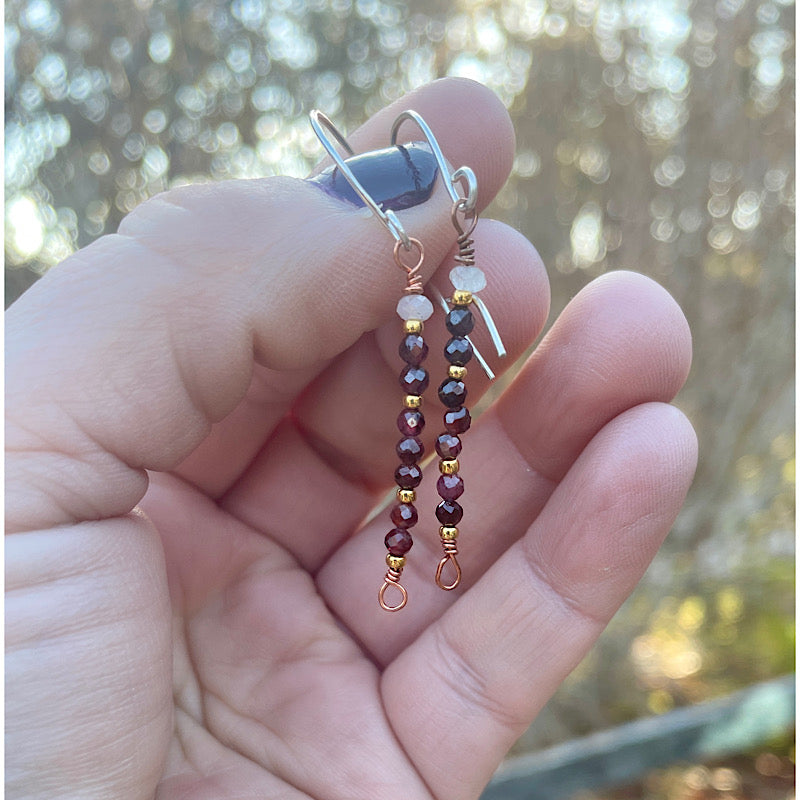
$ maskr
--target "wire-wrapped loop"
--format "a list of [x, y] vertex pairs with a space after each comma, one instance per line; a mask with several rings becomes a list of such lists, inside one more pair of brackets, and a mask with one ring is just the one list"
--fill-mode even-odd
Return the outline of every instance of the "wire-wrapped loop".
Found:
[[[435, 579], [437, 586], [442, 589], [448, 591], [455, 589], [460, 583], [462, 576], [461, 568], [457, 559], [458, 552], [457, 543], [453, 540], [446, 540], [442, 539], [442, 544], [444, 555], [437, 567]], [[444, 583], [442, 578], [443, 572], [448, 563], [452, 563], [455, 571], [455, 578], [448, 584]]]
[[[406, 590], [399, 582], [401, 572], [390, 567], [386, 573], [384, 581], [379, 592], [379, 601], [381, 608], [387, 611], [398, 611], [405, 607], [408, 599], [408, 595]], [[401, 601], [396, 605], [392, 606], [387, 603], [385, 597], [387, 591], [390, 587], [394, 587], [401, 593]]]
[[423, 291], [423, 286], [422, 277], [420, 273], [421, 267], [424, 260], [424, 249], [420, 241], [415, 238], [411, 237], [409, 239], [410, 245], [418, 250], [419, 255], [415, 264], [409, 265], [403, 262], [401, 258], [401, 252], [402, 242], [396, 242], [394, 248], [394, 258], [397, 265], [407, 273], [407, 285], [404, 291], [408, 294], [421, 294]]
[[455, 261], [464, 266], [471, 267], [475, 265], [475, 253], [474, 240], [471, 236], [477, 224], [477, 216], [474, 214], [463, 217], [467, 224], [465, 229], [461, 224], [458, 215], [463, 205], [463, 201], [460, 201], [453, 205], [451, 216], [452, 222], [458, 233], [457, 241], [458, 245], [458, 252], [454, 259]]

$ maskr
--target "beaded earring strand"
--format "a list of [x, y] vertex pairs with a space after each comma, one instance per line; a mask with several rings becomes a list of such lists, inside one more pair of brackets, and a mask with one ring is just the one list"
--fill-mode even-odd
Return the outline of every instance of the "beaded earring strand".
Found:
[[[418, 274], [423, 258], [423, 251], [419, 245], [419, 260], [412, 268], [405, 265], [399, 257], [399, 247], [396, 243], [394, 250], [395, 261], [407, 274], [406, 294], [397, 302], [397, 313], [404, 322], [404, 335], [399, 348], [399, 355], [406, 364], [399, 376], [400, 385], [406, 393], [403, 400], [404, 408], [397, 420], [397, 426], [402, 436], [397, 445], [396, 451], [401, 463], [395, 472], [397, 486], [397, 502], [390, 513], [394, 527], [385, 537], [387, 572], [379, 593], [379, 603], [384, 610], [395, 611], [402, 609], [407, 603], [407, 591], [399, 582], [407, 553], [414, 543], [409, 529], [418, 522], [418, 512], [413, 504], [416, 499], [416, 488], [422, 480], [422, 472], [419, 463], [424, 454], [424, 446], [419, 437], [426, 423], [421, 409], [422, 395], [429, 383], [429, 374], [421, 365], [429, 351], [422, 335], [424, 323], [434, 312], [430, 301], [422, 292], [422, 284]], [[397, 605], [388, 605], [385, 592], [393, 585], [400, 591], [401, 599]]]
[[[397, 426], [402, 436], [395, 448], [401, 463], [395, 472], [397, 502], [390, 514], [393, 528], [385, 537], [387, 571], [378, 594], [379, 605], [386, 611], [397, 611], [405, 607], [409, 594], [399, 581], [413, 542], [409, 529], [418, 522], [418, 512], [413, 504], [416, 498], [415, 490], [423, 478], [419, 462], [425, 451], [419, 436], [426, 424], [421, 410], [422, 394], [429, 384], [429, 373], [421, 366], [428, 352], [428, 347], [422, 336], [424, 322], [433, 314], [433, 304], [424, 294], [420, 271], [424, 258], [424, 249], [420, 241], [407, 235], [395, 213], [380, 207], [363, 187], [327, 135], [326, 128], [348, 155], [353, 155], [352, 149], [328, 117], [318, 110], [311, 110], [310, 118], [313, 129], [342, 174], [395, 240], [393, 255], [395, 263], [406, 273], [406, 285], [396, 311], [403, 321], [404, 336], [399, 347], [400, 358], [406, 363], [398, 378], [404, 393], [403, 409], [397, 419]], [[390, 587], [397, 590], [400, 599], [391, 605], [386, 596]], [[416, 249], [416, 261], [410, 265], [403, 260], [403, 253], [413, 253]]]
[[[443, 553], [436, 570], [435, 582], [442, 590], [454, 590], [461, 582], [462, 572], [458, 559], [457, 539], [464, 510], [457, 501], [464, 492], [464, 481], [460, 475], [458, 458], [462, 445], [459, 435], [468, 430], [471, 424], [470, 412], [465, 405], [467, 390], [464, 380], [467, 373], [466, 365], [474, 355], [490, 379], [494, 380], [494, 373], [469, 338], [475, 322], [470, 307], [473, 303], [483, 317], [499, 357], [506, 356], [506, 349], [487, 307], [477, 295], [486, 285], [485, 273], [475, 265], [474, 241], [471, 237], [477, 223], [477, 178], [469, 167], [461, 167], [444, 181], [452, 200], [451, 219], [456, 231], [459, 250], [455, 258], [457, 264], [449, 273], [454, 290], [449, 303], [441, 294], [435, 292], [446, 315], [446, 326], [451, 336], [444, 349], [444, 354], [449, 364], [448, 375], [438, 389], [438, 397], [446, 409], [443, 416], [445, 430], [436, 440], [436, 451], [440, 458], [437, 491], [441, 499], [435, 510]], [[391, 141], [395, 143], [400, 125], [407, 119], [414, 121], [424, 133], [437, 158], [444, 179], [449, 171], [440, 148], [430, 128], [415, 111], [401, 112], [393, 124]], [[455, 187], [463, 180], [467, 187], [467, 196], [460, 196]], [[454, 574], [453, 579], [446, 583], [443, 574], [449, 563]]]
[[[436, 440], [436, 449], [440, 458], [439, 467], [441, 474], [437, 482], [437, 491], [441, 499], [436, 509], [443, 555], [437, 566], [435, 580], [438, 587], [447, 591], [455, 589], [461, 581], [462, 573], [457, 557], [458, 524], [463, 517], [463, 508], [457, 501], [464, 491], [464, 482], [460, 475], [458, 458], [462, 445], [459, 435], [468, 430], [471, 424], [470, 412], [466, 406], [467, 389], [464, 380], [467, 374], [467, 364], [472, 358], [474, 349], [468, 337], [475, 325], [470, 305], [478, 307], [487, 325], [500, 357], [504, 357], [506, 352], [490, 314], [476, 293], [486, 287], [485, 273], [475, 265], [474, 240], [470, 237], [477, 223], [477, 212], [464, 212], [466, 202], [462, 199], [454, 204], [451, 217], [458, 234], [459, 253], [455, 258], [459, 265], [450, 270], [450, 279], [454, 289], [450, 301], [454, 307], [450, 310], [446, 300], [441, 300], [447, 313], [445, 324], [452, 338], [445, 345], [444, 354], [449, 364], [448, 375], [438, 389], [439, 399], [446, 408], [443, 419], [445, 430]], [[455, 575], [450, 582], [444, 582], [443, 573], [449, 562]], [[458, 214], [463, 212], [466, 228], [459, 221]]]

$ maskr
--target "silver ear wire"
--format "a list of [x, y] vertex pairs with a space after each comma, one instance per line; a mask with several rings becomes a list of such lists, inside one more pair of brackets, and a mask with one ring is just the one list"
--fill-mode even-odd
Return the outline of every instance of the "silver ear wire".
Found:
[[345, 138], [338, 130], [330, 119], [321, 111], [313, 109], [309, 115], [312, 128], [322, 144], [348, 182], [368, 207], [394, 238], [406, 250], [412, 249], [412, 242], [393, 210], [384, 210], [374, 200], [358, 180], [327, 135], [326, 130], [330, 132], [342, 148], [352, 157], [353, 151]]
[[[451, 174], [450, 169], [436, 138], [431, 129], [418, 112], [411, 110], [407, 110], [400, 113], [394, 122], [391, 131], [391, 144], [396, 146], [399, 129], [405, 120], [411, 120], [419, 127], [431, 148], [438, 165], [446, 189], [453, 203], [462, 201], [465, 213], [470, 214], [475, 210], [477, 202], [477, 179], [473, 171], [468, 167], [463, 166]], [[467, 188], [467, 193], [465, 197], [461, 197], [455, 188], [459, 180], [465, 180]]]

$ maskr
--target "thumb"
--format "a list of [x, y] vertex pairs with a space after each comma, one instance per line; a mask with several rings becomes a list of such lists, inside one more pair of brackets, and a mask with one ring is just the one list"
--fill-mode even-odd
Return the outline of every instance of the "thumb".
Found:
[[[250, 382], [254, 359], [275, 370], [296, 370], [321, 365], [389, 316], [404, 284], [404, 274], [392, 263], [393, 240], [368, 212], [333, 197], [309, 183], [284, 177], [179, 188], [146, 202], [123, 221], [118, 234], [102, 238], [48, 274], [10, 309], [7, 319], [7, 525], [10, 532], [126, 513], [139, 501], [146, 487], [145, 469], [167, 470], [179, 463], [242, 398]], [[484, 206], [506, 176], [498, 168], [498, 152], [510, 154], [514, 144], [505, 110], [491, 93], [474, 83], [443, 80], [405, 98], [380, 114], [382, 118], [413, 106], [427, 117], [446, 149], [458, 131], [448, 104], [478, 108], [469, 137], [447, 153], [454, 163], [469, 163], [491, 188], [479, 198]], [[428, 201], [398, 214], [407, 232], [424, 243], [423, 275], [427, 280], [454, 241], [447, 196], [438, 184]], [[379, 131], [367, 124], [358, 134], [359, 147], [386, 140], [388, 124]]]

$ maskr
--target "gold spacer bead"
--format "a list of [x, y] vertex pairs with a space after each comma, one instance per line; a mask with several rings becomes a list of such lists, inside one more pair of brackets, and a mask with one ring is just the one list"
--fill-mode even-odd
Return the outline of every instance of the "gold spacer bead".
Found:
[[449, 540], [453, 540], [457, 539], [459, 531], [457, 527], [453, 526], [441, 526], [439, 530], [440, 538], [445, 541]]
[[439, 466], [440, 472], [445, 475], [452, 475], [457, 473], [459, 469], [459, 463], [457, 459], [446, 459], [440, 461]]
[[473, 297], [471, 292], [464, 290], [454, 290], [452, 297], [452, 301], [455, 306], [466, 306], [473, 302]]
[[448, 369], [448, 373], [449, 377], [458, 380], [462, 380], [466, 377], [467, 373], [467, 368], [463, 366], [450, 365]]
[[415, 502], [416, 498], [416, 494], [415, 490], [411, 489], [407, 489], [399, 488], [397, 491], [397, 500], [401, 503], [407, 504]]
[[404, 320], [404, 329], [405, 333], [410, 334], [420, 334], [423, 330], [423, 322], [420, 320]]
[[405, 395], [403, 403], [405, 408], [412, 409], [419, 409], [422, 405], [422, 397], [419, 395]]
[[395, 556], [391, 554], [387, 554], [386, 559], [386, 563], [389, 568], [397, 571], [401, 571], [404, 567], [406, 563], [406, 560], [404, 556]]

